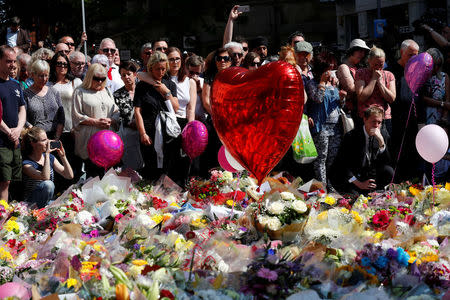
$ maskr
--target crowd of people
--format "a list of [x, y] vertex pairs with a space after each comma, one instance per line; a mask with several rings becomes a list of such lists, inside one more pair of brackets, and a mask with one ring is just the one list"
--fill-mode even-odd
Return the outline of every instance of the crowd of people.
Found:
[[[414, 140], [420, 126], [437, 123], [447, 129], [450, 89], [448, 75], [442, 71], [446, 60], [438, 47], [425, 50], [432, 56], [434, 64], [432, 76], [417, 94], [412, 94], [403, 75], [408, 59], [419, 53], [419, 45], [412, 39], [401, 41], [398, 59], [386, 61], [385, 51], [375, 45], [370, 48], [363, 39], [355, 39], [350, 43], [344, 58], [323, 47], [314, 48], [301, 32], [294, 32], [276, 55], [268, 55], [269, 40], [261, 36], [250, 40], [233, 36], [233, 23], [239, 16], [238, 6], [234, 6], [230, 13], [222, 45], [204, 58], [193, 53], [183, 52], [163, 38], [145, 44], [140, 48], [141, 60], [121, 60], [115, 42], [109, 38], [102, 39], [97, 53], [91, 59], [76, 49], [73, 37], [63, 36], [53, 49], [41, 48], [31, 53], [29, 39], [20, 27], [18, 19], [12, 18], [5, 37], [5, 45], [0, 47], [0, 97], [3, 109], [3, 118], [0, 128], [0, 199], [8, 199], [11, 181], [24, 181], [21, 198], [42, 207], [54, 197], [55, 191], [61, 191], [84, 176], [90, 177], [104, 174], [105, 170], [91, 163], [86, 145], [93, 134], [106, 128], [119, 133], [126, 149], [120, 166], [137, 170], [147, 179], [152, 180], [166, 174], [183, 187], [190, 176], [206, 176], [211, 168], [218, 166], [217, 154], [221, 144], [213, 126], [211, 114], [211, 92], [215, 76], [224, 69], [231, 67], [242, 67], [252, 71], [272, 61], [281, 60], [293, 65], [301, 75], [305, 92], [304, 110], [318, 155], [312, 164], [299, 164], [294, 161], [291, 148], [276, 168], [307, 179], [314, 178], [326, 184], [329, 191], [350, 192], [365, 192], [381, 188], [393, 180], [397, 182], [421, 176], [428, 168], [415, 151]], [[209, 133], [209, 142], [206, 150], [200, 157], [191, 161], [182, 150], [180, 131], [193, 119], [205, 123]], [[353, 117], [355, 128], [345, 133], [341, 120], [343, 114]], [[441, 45], [443, 36], [430, 28], [428, 30], [444, 50], [449, 45]], [[438, 178], [445, 178], [447, 165], [444, 161], [439, 164]], [[409, 115], [411, 102], [414, 97], [416, 113]], [[83, 32], [80, 45], [88, 38]], [[397, 159], [402, 148], [403, 154]]]

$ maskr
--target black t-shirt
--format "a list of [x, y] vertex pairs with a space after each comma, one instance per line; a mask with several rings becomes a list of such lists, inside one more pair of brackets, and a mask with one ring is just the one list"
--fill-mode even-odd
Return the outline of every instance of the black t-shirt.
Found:
[[[147, 133], [152, 140], [154, 139], [155, 131], [155, 123], [157, 115], [161, 111], [168, 111], [168, 110], [165, 104], [166, 99], [151, 85], [145, 82], [141, 81], [136, 85], [134, 100], [134, 107], [140, 107], [145, 129]], [[177, 91], [176, 84], [169, 79], [163, 78], [162, 83], [170, 90], [173, 97], [177, 97]]]
[[[2, 119], [9, 128], [14, 128], [18, 126], [18, 120], [19, 122], [18, 114], [20, 106], [25, 105], [22, 89], [17, 81], [13, 80], [6, 80], [0, 79], [0, 98], [2, 105], [3, 111], [3, 115]], [[8, 136], [4, 133], [0, 131], [0, 147], [11, 147], [14, 145], [9, 141]]]

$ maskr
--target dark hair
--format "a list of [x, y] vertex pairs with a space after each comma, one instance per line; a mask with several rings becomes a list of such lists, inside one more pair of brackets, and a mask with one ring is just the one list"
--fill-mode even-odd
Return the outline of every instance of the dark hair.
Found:
[[19, 26], [20, 24], [20, 18], [19, 18], [16, 16], [15, 16], [11, 18], [8, 23], [10, 26], [14, 25]]
[[322, 74], [333, 66], [335, 70], [337, 67], [337, 60], [333, 52], [331, 52], [327, 50], [322, 50], [314, 56], [313, 63], [313, 73], [314, 77], [318, 80], [320, 80]]
[[224, 48], [218, 48], [213, 52], [208, 55], [205, 61], [205, 78], [211, 79], [211, 81], [213, 80], [218, 71], [216, 64], [216, 57], [220, 55], [219, 54], [223, 53], [227, 53], [228, 55], [228, 50]]
[[293, 33], [289, 35], [287, 42], [287, 44], [289, 44], [290, 45], [292, 41], [293, 38], [297, 36], [299, 36], [303, 38], [304, 38], [304, 34], [303, 33], [299, 31], [297, 31], [293, 32]]
[[242, 36], [237, 36], [234, 38], [234, 42], [235, 41], [242, 44], [243, 43], [245, 43], [249, 44], [248, 40]]
[[258, 54], [254, 52], [248, 52], [243, 61], [242, 66], [243, 67], [248, 69], [251, 63], [253, 63], [254, 59], [256, 58], [260, 58], [259, 54]]
[[122, 69], [136, 73], [138, 69], [138, 67], [135, 62], [128, 60], [126, 61], [122, 61], [119, 67], [119, 74]]
[[152, 44], [152, 47], [155, 47], [155, 45], [158, 41], [159, 42], [163, 41], [167, 43], [168, 46], [169, 42], [169, 39], [166, 37], [159, 37], [159, 38], [155, 40]]
[[166, 52], [167, 57], [170, 53], [174, 52], [178, 52], [180, 56], [181, 60], [181, 63], [180, 68], [177, 75], [178, 82], [183, 82], [185, 79], [187, 75], [186, 76], [185, 63], [185, 58], [181, 52], [177, 47], [169, 47]]
[[2, 59], [4, 57], [6, 52], [15, 52], [13, 48], [7, 45], [2, 45], [4, 46], [0, 46], [0, 59]]
[[375, 105], [370, 105], [364, 112], [364, 117], [365, 119], [369, 119], [372, 115], [380, 114], [384, 120], [384, 109], [380, 107]]
[[67, 79], [70, 81], [74, 80], [74, 76], [71, 72], [70, 62], [68, 56], [61, 52], [57, 52], [53, 57], [50, 62], [50, 72], [49, 81], [55, 84], [57, 80], [56, 69], [57, 58], [62, 57], [66, 60], [67, 66], [67, 73], [65, 77]]

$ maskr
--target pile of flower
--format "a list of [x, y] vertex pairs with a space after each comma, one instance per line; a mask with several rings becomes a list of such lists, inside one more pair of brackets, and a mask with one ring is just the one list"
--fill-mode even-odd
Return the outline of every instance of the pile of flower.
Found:
[[[387, 191], [351, 199], [327, 194], [323, 191], [303, 191], [300, 179], [290, 182], [284, 177], [269, 178], [258, 190], [255, 179], [244, 173], [236, 176], [228, 172], [213, 171], [210, 180], [192, 179], [185, 191], [166, 177], [152, 185], [135, 182], [136, 174], [118, 174], [112, 169], [101, 180], [95, 179], [67, 191], [44, 209], [36, 210], [24, 203], [0, 201], [0, 284], [14, 282], [39, 298], [55, 294], [90, 299], [273, 299], [304, 297], [335, 299], [348, 297], [409, 298], [430, 296], [440, 298], [450, 289], [449, 243], [450, 225], [450, 187], [423, 187], [416, 185], [391, 186]], [[11, 296], [17, 291], [8, 288]]]

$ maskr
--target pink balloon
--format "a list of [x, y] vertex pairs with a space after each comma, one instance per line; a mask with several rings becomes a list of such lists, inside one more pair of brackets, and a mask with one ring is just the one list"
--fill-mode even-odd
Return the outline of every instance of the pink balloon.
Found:
[[225, 170], [233, 173], [236, 172], [238, 171], [232, 167], [227, 160], [225, 153], [225, 151], [226, 151], [224, 146], [221, 146], [221, 147], [218, 153], [218, 160], [221, 167]]
[[102, 130], [92, 135], [88, 142], [88, 155], [92, 162], [98, 166], [102, 167], [106, 169], [115, 165], [119, 163], [123, 155], [124, 151], [124, 144], [122, 140], [119, 135], [109, 130]]
[[228, 162], [231, 166], [233, 168], [237, 171], [242, 171], [246, 169], [232, 156], [232, 155], [225, 147], [225, 156]]
[[430, 54], [423, 52], [422, 54], [416, 55], [409, 59], [405, 67], [405, 79], [412, 92], [414, 93], [431, 77], [433, 66], [433, 60]]
[[20, 284], [15, 282], [10, 282], [4, 284], [0, 286], [0, 299], [3, 299], [9, 297], [14, 297], [14, 296], [19, 298], [22, 300], [26, 300], [30, 299], [31, 295], [30, 294], [26, 288]]
[[198, 157], [205, 150], [208, 143], [208, 132], [206, 126], [200, 121], [195, 120], [188, 123], [183, 130], [181, 134], [182, 136], [182, 147], [185, 153], [192, 159]]
[[444, 129], [439, 126], [434, 124], [429, 124], [431, 125], [424, 126], [418, 133], [416, 137], [416, 149], [423, 159], [431, 163], [435, 163], [439, 161], [447, 153], [449, 142], [447, 134]]

